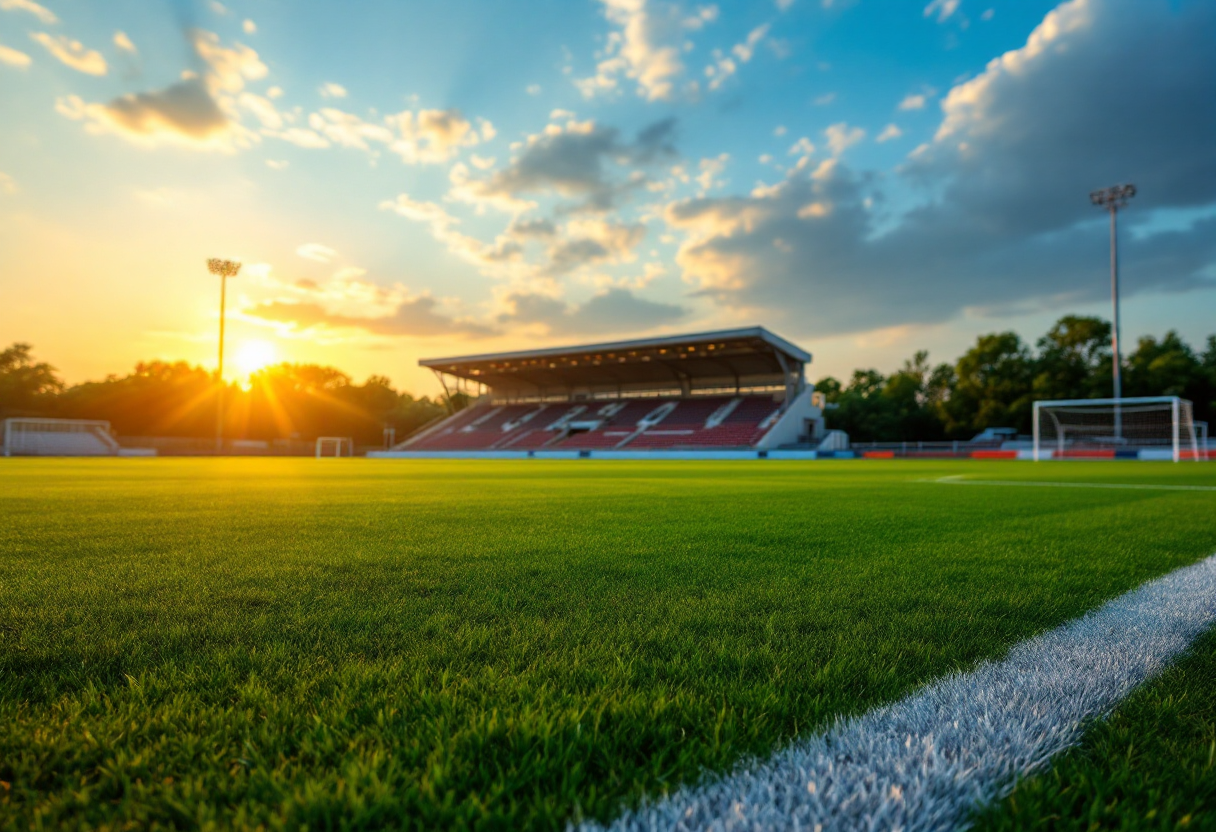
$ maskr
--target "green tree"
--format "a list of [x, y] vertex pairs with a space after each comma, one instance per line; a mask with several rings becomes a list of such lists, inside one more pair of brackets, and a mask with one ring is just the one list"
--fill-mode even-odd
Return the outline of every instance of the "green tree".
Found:
[[1100, 398], [1110, 396], [1112, 363], [1110, 346], [1111, 332], [1110, 324], [1100, 318], [1070, 315], [1060, 319], [1045, 336], [1039, 339], [1034, 381], [1034, 398], [1039, 399]]
[[939, 407], [946, 431], [952, 438], [966, 438], [989, 427], [1012, 427], [1024, 432], [1029, 431], [1033, 397], [1034, 362], [1029, 349], [1014, 331], [980, 336], [974, 346], [958, 360], [955, 369], [956, 378], [949, 396]]
[[26, 343], [15, 343], [0, 352], [0, 418], [14, 416], [36, 416], [49, 415], [55, 408], [55, 397], [64, 390], [64, 382], [57, 376], [55, 368], [47, 363], [35, 361], [32, 355], [32, 346]]

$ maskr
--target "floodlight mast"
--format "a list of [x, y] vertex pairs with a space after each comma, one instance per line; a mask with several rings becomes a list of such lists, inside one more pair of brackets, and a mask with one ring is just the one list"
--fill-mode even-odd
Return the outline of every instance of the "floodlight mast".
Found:
[[1121, 396], [1120, 314], [1117, 239], [1117, 213], [1120, 208], [1126, 207], [1128, 201], [1137, 194], [1134, 184], [1121, 184], [1090, 192], [1091, 204], [1109, 211], [1110, 217], [1110, 261], [1112, 304], [1112, 350], [1113, 394], [1116, 401], [1114, 425], [1115, 439], [1122, 439], [1122, 426], [1121, 411], [1117, 403]]
[[221, 290], [219, 324], [219, 337], [218, 360], [216, 376], [217, 390], [216, 455], [222, 453], [223, 445], [224, 398], [223, 367], [226, 287], [226, 279], [237, 276], [241, 268], [240, 262], [211, 257], [207, 262], [210, 273], [220, 278]]

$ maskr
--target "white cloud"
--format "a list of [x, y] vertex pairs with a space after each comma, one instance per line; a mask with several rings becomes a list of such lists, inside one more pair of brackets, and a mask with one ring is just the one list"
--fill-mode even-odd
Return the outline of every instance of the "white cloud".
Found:
[[241, 107], [254, 115], [265, 129], [272, 131], [280, 130], [283, 126], [284, 119], [272, 102], [267, 98], [248, 92], [243, 92], [237, 98], [238, 103]]
[[899, 138], [903, 135], [903, 131], [894, 123], [889, 123], [876, 138], [877, 142], [882, 143]]
[[327, 82], [319, 87], [318, 92], [323, 98], [345, 98], [348, 94], [346, 88], [339, 84], [331, 82]]
[[297, 248], [296, 253], [300, 257], [322, 263], [330, 263], [332, 259], [338, 252], [333, 248], [317, 243], [306, 243]]
[[995, 14], [995, 10], [993, 8], [989, 8], [981, 14], [981, 19], [985, 21], [989, 21], [993, 18]]
[[[948, 320], [968, 310], [980, 315], [1017, 307], [1056, 309], [1101, 298], [1102, 284], [1092, 279], [1097, 255], [1109, 241], [1084, 195], [1102, 183], [1118, 182], [1131, 169], [1141, 195], [1134, 209], [1145, 233], [1130, 235], [1123, 255], [1135, 292], [1208, 289], [1216, 259], [1216, 219], [1209, 214], [1175, 230], [1150, 230], [1154, 210], [1198, 211], [1216, 203], [1216, 121], [1195, 118], [1216, 98], [1216, 5], [1200, 3], [1179, 5], [1163, 0], [1071, 0], [1049, 14], [1020, 47], [994, 59], [978, 77], [955, 85], [943, 102], [943, 117], [935, 138], [890, 178], [851, 172], [844, 163], [831, 158], [809, 175], [800, 171], [774, 186], [757, 187], [750, 197], [709, 197], [672, 203], [664, 214], [672, 232], [686, 235], [676, 256], [686, 282], [727, 309], [759, 309], [776, 322], [784, 319], [814, 331], [836, 333]], [[896, 215], [873, 211], [889, 181], [896, 190], [920, 187], [929, 197]], [[1126, 61], [1133, 49], [1145, 60]]]
[[617, 90], [618, 76], [623, 75], [635, 81], [639, 95], [648, 100], [668, 100], [673, 97], [676, 81], [684, 69], [680, 55], [687, 32], [697, 30], [717, 18], [717, 6], [700, 6], [693, 15], [688, 15], [677, 5], [659, 0], [603, 0], [605, 18], [617, 28], [609, 33], [594, 76], [576, 81], [576, 85], [586, 98]]
[[848, 148], [857, 144], [865, 138], [866, 131], [859, 127], [850, 128], [846, 123], [841, 122], [829, 126], [824, 132], [829, 149], [834, 157], [839, 156], [845, 152]]
[[15, 181], [12, 176], [4, 172], [0, 171], [0, 193], [8, 195], [13, 195], [17, 193], [19, 189]]
[[936, 13], [937, 15], [937, 22], [942, 23], [946, 21], [955, 14], [960, 4], [961, 0], [932, 0], [924, 9], [924, 16], [929, 17]]
[[705, 74], [709, 81], [709, 88], [713, 90], [718, 89], [730, 77], [736, 73], [740, 64], [748, 63], [754, 55], [756, 47], [766, 35], [770, 27], [768, 23], [757, 27], [750, 32], [743, 42], [739, 43], [732, 47], [728, 55], [719, 50], [714, 50], [713, 56], [716, 62], [706, 67]]
[[535, 96], [539, 95], [542, 91], [541, 85], [537, 84], [531, 84], [527, 86], [526, 91], [528, 95]]
[[105, 60], [101, 53], [84, 47], [82, 43], [62, 35], [54, 36], [41, 32], [30, 34], [32, 39], [45, 47], [49, 53], [65, 65], [82, 73], [98, 76], [105, 75], [108, 68]]
[[251, 35], [257, 33], [257, 25], [252, 19], [245, 19], [242, 24], [242, 28], [245, 33]]
[[271, 134], [278, 138], [305, 149], [322, 149], [330, 147], [330, 142], [318, 133], [308, 129], [295, 127], [291, 127], [283, 131]]
[[814, 99], [814, 104], [817, 106], [825, 106], [834, 102], [836, 98], [836, 92], [830, 92], [819, 96]]
[[909, 94], [899, 103], [899, 109], [904, 111], [924, 109], [927, 99], [926, 95], [922, 94]]
[[138, 50], [125, 32], [121, 31], [116, 31], [113, 37], [113, 42], [116, 47], [121, 50], [129, 53], [133, 55], [138, 54]]
[[794, 4], [795, 0], [775, 0], [775, 4], [779, 11], [783, 12], [789, 9]]
[[0, 44], [0, 64], [23, 69], [27, 68], [32, 62], [29, 55], [18, 50]]
[[58, 22], [57, 16], [50, 10], [32, 0], [0, 0], [0, 10], [7, 11], [22, 11], [32, 14], [45, 25], [52, 25]]
[[279, 171], [284, 170], [291, 164], [286, 160], [278, 160], [268, 159], [266, 161], [266, 165], [273, 170]]
[[273, 100], [282, 97], [284, 93], [281, 87], [277, 86], [272, 86], [267, 90], [266, 97]]
[[[151, 146], [175, 144], [195, 149], [228, 152], [252, 146], [261, 137], [240, 124], [240, 96], [247, 81], [263, 79], [269, 71], [255, 51], [243, 45], [224, 46], [215, 34], [194, 29], [190, 34], [191, 44], [206, 67], [202, 76], [184, 72], [182, 80], [163, 89], [124, 95], [106, 104], [88, 103], [75, 94], [59, 98], [55, 109], [66, 117], [83, 121], [88, 132], [116, 134], [134, 142]], [[248, 98], [244, 107], [264, 116], [267, 111], [250, 106]]]

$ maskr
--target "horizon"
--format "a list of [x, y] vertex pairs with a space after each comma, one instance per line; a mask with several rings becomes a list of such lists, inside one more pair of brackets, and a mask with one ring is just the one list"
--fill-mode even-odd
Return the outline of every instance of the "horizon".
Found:
[[622, 2], [538, 3], [532, 13], [462, 2], [438, 8], [378, 3], [343, 12], [319, 3], [121, 3], [98, 9], [79, 1], [8, 0], [0, 15], [0, 200], [0, 328], [76, 384], [157, 359], [215, 368], [218, 286], [204, 264], [212, 255], [241, 259], [245, 268], [229, 285], [225, 378], [280, 362], [332, 365], [357, 378], [384, 374], [418, 396], [439, 390], [420, 358], [620, 340], [761, 325], [814, 354], [807, 376], [847, 379], [857, 367], [892, 372], [914, 351], [928, 349], [932, 363], [953, 360], [982, 333], [1014, 330], [1029, 344], [1066, 313], [1110, 318], [1107, 216], [1089, 204], [1089, 190], [1134, 181], [1140, 193], [1120, 216], [1123, 351], [1172, 329], [1201, 349], [1216, 305], [1216, 60], [1216, 8], [1199, 2], [1076, 0], [1067, 3], [936, 0], [923, 5], [779, 0], [770, 4]]

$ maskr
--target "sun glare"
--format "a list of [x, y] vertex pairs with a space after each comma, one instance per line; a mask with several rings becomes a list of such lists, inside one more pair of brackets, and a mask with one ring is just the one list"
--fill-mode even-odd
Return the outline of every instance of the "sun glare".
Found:
[[269, 342], [261, 340], [244, 341], [236, 353], [236, 363], [243, 374], [249, 375], [274, 363], [278, 357], [274, 345]]

